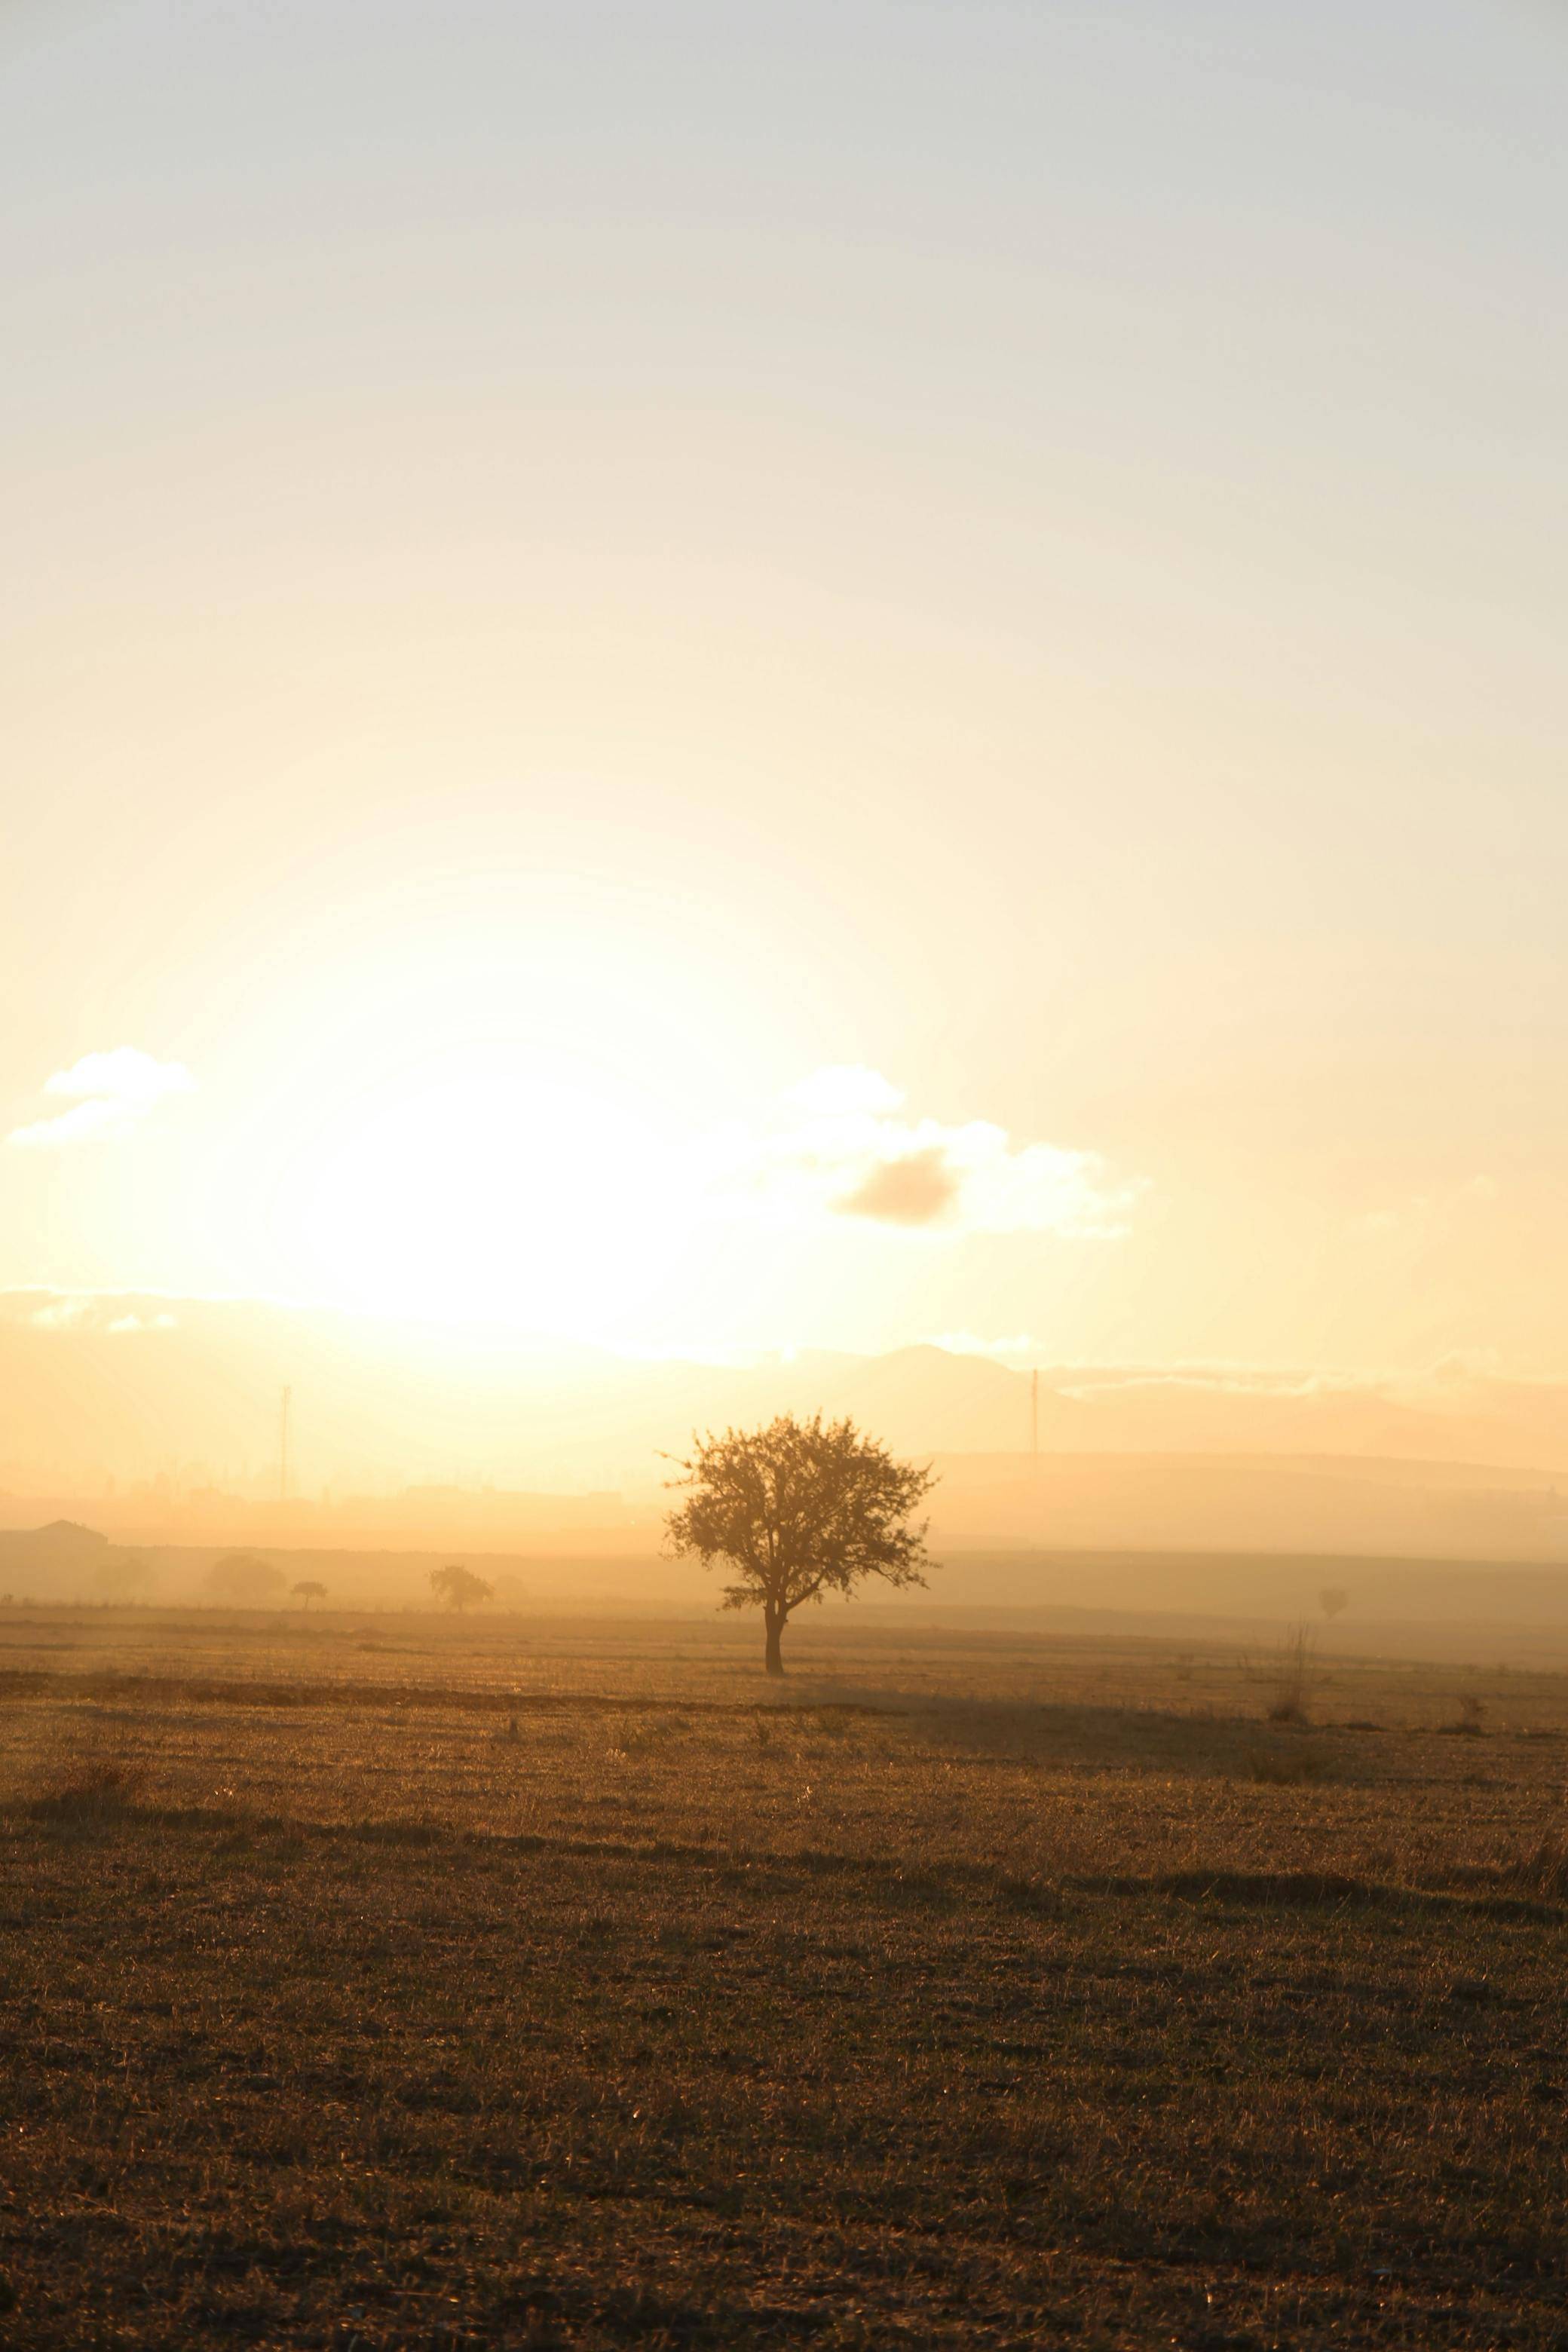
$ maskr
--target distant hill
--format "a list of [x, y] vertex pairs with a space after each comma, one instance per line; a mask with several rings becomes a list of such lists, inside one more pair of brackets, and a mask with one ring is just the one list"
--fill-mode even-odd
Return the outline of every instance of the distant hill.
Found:
[[940, 1544], [1232, 1552], [1373, 1553], [1442, 1559], [1505, 1559], [1541, 1563], [1568, 1561], [1568, 1481], [1560, 1496], [1548, 1475], [1494, 1466], [1302, 1455], [1085, 1454], [936, 1456], [941, 1480], [931, 1502], [933, 1538]]
[[[734, 1365], [636, 1358], [494, 1331], [383, 1321], [265, 1303], [118, 1296], [81, 1298], [38, 1291], [0, 1295], [0, 1483], [17, 1496], [103, 1497], [142, 1486], [143, 1517], [205, 1489], [263, 1499], [277, 1496], [279, 1391], [292, 1390], [292, 1495], [383, 1497], [414, 1488], [449, 1490], [422, 1513], [477, 1532], [494, 1513], [471, 1489], [510, 1489], [510, 1525], [584, 1524], [584, 1507], [597, 1524], [619, 1518], [622, 1496], [645, 1518], [692, 1431], [754, 1423], [783, 1410], [847, 1413], [901, 1454], [951, 1456], [938, 1512], [951, 1525], [962, 1504], [965, 1529], [1029, 1540], [1034, 1506], [1018, 1481], [1045, 1478], [1061, 1540], [1309, 1542], [1523, 1548], [1535, 1558], [1559, 1541], [1551, 1490], [1568, 1458], [1568, 1383], [1511, 1381], [1454, 1369], [1404, 1384], [1182, 1369], [1052, 1367], [1039, 1374], [1040, 1470], [1028, 1468], [1029, 1375], [983, 1357], [924, 1345], [865, 1358], [820, 1350]], [[570, 1512], [538, 1498], [570, 1496]]]

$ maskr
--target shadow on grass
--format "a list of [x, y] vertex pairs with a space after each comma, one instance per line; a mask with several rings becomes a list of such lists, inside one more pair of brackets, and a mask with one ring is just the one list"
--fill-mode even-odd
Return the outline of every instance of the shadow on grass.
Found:
[[1041, 1701], [924, 1700], [909, 1703], [909, 1727], [931, 1747], [981, 1763], [1119, 1769], [1231, 1779], [1285, 1786], [1377, 1777], [1364, 1738], [1339, 1744], [1334, 1733], [1352, 1727], [1317, 1726], [1308, 1738], [1304, 1725], [1236, 1713], [1183, 1712], [1172, 1708]]
[[283, 1710], [372, 1706], [385, 1709], [506, 1716], [574, 1716], [602, 1714], [679, 1717], [831, 1718], [883, 1717], [900, 1710], [855, 1699], [790, 1699], [768, 1696], [744, 1702], [605, 1694], [479, 1689], [384, 1681], [270, 1681], [14, 1668], [0, 1670], [0, 1698], [48, 1697], [53, 1699], [134, 1701], [144, 1706], [183, 1704]]
[[71, 1827], [110, 1826], [136, 1818], [136, 1801], [145, 1786], [145, 1768], [133, 1759], [112, 1758], [89, 1761], [62, 1771], [26, 1808], [32, 1820]]
[[1042, 1919], [1060, 1916], [1068, 1898], [1160, 1899], [1257, 1909], [1331, 1911], [1363, 1909], [1479, 1916], [1539, 1924], [1568, 1922], [1568, 1850], [1549, 1840], [1531, 1853], [1485, 1864], [1457, 1865], [1439, 1881], [1401, 1885], [1338, 1873], [1194, 1868], [1153, 1874], [1076, 1873], [1028, 1875], [981, 1863], [947, 1862], [909, 1868], [864, 1853], [817, 1848], [761, 1849], [678, 1841], [476, 1832], [408, 1817], [320, 1822], [234, 1808], [136, 1803], [136, 1769], [107, 1763], [10, 1809], [12, 1816], [40, 1828], [79, 1834], [142, 1830], [254, 1840], [270, 1838], [461, 1854], [569, 1859], [694, 1868], [763, 1892], [801, 1878], [850, 1882], [890, 1906], [949, 1910], [977, 1902]]

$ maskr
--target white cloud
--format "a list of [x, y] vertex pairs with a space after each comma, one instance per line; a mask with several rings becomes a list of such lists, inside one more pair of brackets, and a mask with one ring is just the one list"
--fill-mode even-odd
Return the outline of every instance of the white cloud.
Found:
[[68, 1067], [54, 1072], [44, 1084], [45, 1094], [73, 1098], [72, 1108], [50, 1118], [41, 1119], [13, 1129], [6, 1140], [23, 1149], [54, 1149], [82, 1141], [114, 1139], [131, 1133], [165, 1097], [194, 1091], [196, 1082], [184, 1064], [161, 1061], [135, 1047], [121, 1047], [89, 1054]]
[[64, 1297], [52, 1300], [35, 1310], [28, 1318], [35, 1327], [46, 1329], [68, 1328], [83, 1321], [89, 1313], [90, 1301], [78, 1297]]
[[1025, 1358], [1040, 1353], [1044, 1344], [1026, 1333], [988, 1339], [964, 1330], [937, 1335], [926, 1343], [950, 1353], [1003, 1360]]
[[53, 1118], [27, 1124], [11, 1131], [7, 1139], [11, 1144], [25, 1149], [62, 1147], [79, 1141], [107, 1139], [126, 1134], [137, 1124], [138, 1114], [120, 1102], [92, 1097]]
[[[144, 1298], [140, 1308], [125, 1305], [126, 1293], [57, 1293], [29, 1310], [23, 1319], [37, 1329], [118, 1335], [171, 1330], [180, 1328], [178, 1316], [168, 1310], [148, 1311]], [[12, 1302], [25, 1303], [37, 1293], [0, 1293], [0, 1318], [5, 1318]]]
[[137, 1048], [123, 1047], [85, 1055], [70, 1067], [55, 1072], [46, 1082], [44, 1092], [76, 1097], [99, 1097], [130, 1104], [150, 1105], [170, 1094], [194, 1091], [195, 1081], [186, 1066], [176, 1062], [163, 1062]]
[[1040, 1142], [1016, 1144], [1004, 1128], [982, 1119], [957, 1125], [900, 1116], [905, 1097], [878, 1073], [858, 1067], [822, 1070], [785, 1097], [782, 1118], [759, 1128], [731, 1127], [711, 1139], [710, 1174], [714, 1190], [734, 1212], [784, 1224], [839, 1216], [942, 1234], [1046, 1232], [1084, 1238], [1119, 1235], [1144, 1184], [1114, 1180], [1098, 1155]]

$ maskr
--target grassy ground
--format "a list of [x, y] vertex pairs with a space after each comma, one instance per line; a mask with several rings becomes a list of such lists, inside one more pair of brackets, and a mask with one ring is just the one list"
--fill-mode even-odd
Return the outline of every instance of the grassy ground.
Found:
[[0, 1617], [0, 1981], [5, 1990], [0, 2341], [39, 2346], [797, 2346], [1568, 2347], [1563, 2027], [1568, 1691], [1554, 1678], [1341, 1665], [1294, 1693], [1279, 1661], [1110, 1642], [1076, 1644], [811, 1630], [782, 1693], [762, 1684], [752, 1629], [274, 1620], [25, 1611]]

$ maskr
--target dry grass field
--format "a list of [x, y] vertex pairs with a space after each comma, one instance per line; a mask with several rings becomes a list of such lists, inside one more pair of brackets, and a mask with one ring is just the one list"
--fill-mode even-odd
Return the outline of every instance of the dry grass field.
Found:
[[789, 1637], [790, 1680], [764, 1685], [754, 1625], [269, 1616], [0, 1611], [0, 1818], [5, 2163], [0, 2181], [0, 2337], [13, 2347], [1568, 2347], [1566, 1686], [1555, 1676], [1336, 1663], [1295, 1691], [1278, 1655], [934, 1631], [823, 1612]]

